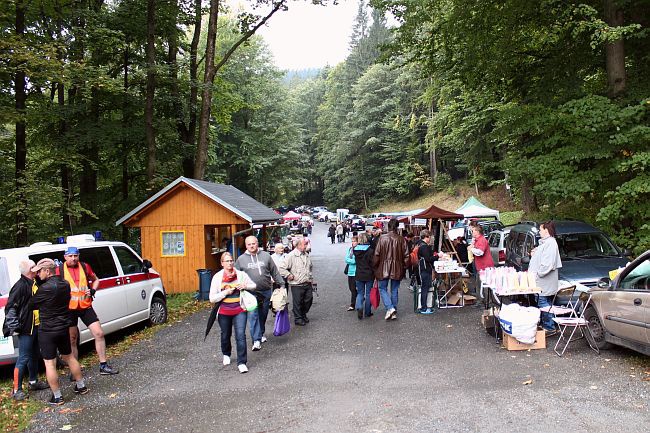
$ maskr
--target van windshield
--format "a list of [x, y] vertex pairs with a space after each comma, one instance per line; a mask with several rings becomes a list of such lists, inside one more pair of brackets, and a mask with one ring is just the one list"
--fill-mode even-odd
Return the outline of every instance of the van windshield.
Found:
[[562, 259], [567, 258], [595, 258], [611, 256], [619, 256], [621, 252], [601, 233], [580, 233], [576, 234], [571, 234], [559, 235], [557, 238], [558, 245]]

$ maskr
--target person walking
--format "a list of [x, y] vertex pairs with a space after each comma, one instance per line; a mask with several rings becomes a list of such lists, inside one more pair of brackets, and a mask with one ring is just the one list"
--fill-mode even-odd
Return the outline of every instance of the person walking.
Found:
[[69, 246], [64, 253], [64, 263], [56, 268], [56, 274], [69, 283], [71, 290], [71, 297], [69, 306], [70, 312], [70, 339], [73, 357], [78, 359], [78, 348], [79, 336], [78, 321], [81, 320], [87, 327], [93, 336], [96, 350], [99, 360], [99, 371], [101, 375], [110, 375], [119, 374], [118, 370], [109, 365], [107, 361], [105, 336], [98, 317], [92, 306], [93, 298], [99, 286], [99, 280], [89, 264], [80, 261], [80, 253], [77, 247]]
[[[279, 242], [274, 245], [274, 252], [271, 256], [278, 270], [280, 270], [286, 256], [285, 251], [284, 245]], [[274, 290], [281, 287], [288, 289], [288, 282], [284, 278], [280, 281], [273, 281], [273, 288]]]
[[[528, 272], [532, 273], [535, 277], [537, 285], [542, 291], [538, 298], [538, 308], [552, 306], [553, 297], [558, 290], [559, 284], [559, 274], [558, 269], [562, 267], [561, 259], [557, 242], [555, 238], [556, 233], [555, 229], [555, 225], [553, 221], [547, 221], [539, 225], [539, 230], [540, 236], [539, 245], [531, 251], [531, 259], [529, 265]], [[547, 312], [542, 312], [541, 321], [543, 329], [547, 332], [552, 334], [556, 332], [555, 325], [552, 319], [553, 315]]]
[[[425, 229], [420, 232], [421, 240], [418, 245], [418, 270], [420, 277], [421, 284], [420, 301], [421, 308], [417, 311], [421, 314], [432, 314], [433, 312], [432, 308], [428, 307], [428, 295], [432, 286], [434, 266], [434, 262], [437, 258], [431, 245], [431, 234], [429, 230]], [[433, 306], [435, 306], [435, 298], [434, 302]]]
[[351, 299], [350, 304], [347, 309], [347, 311], [353, 311], [355, 308], [356, 299], [357, 295], [355, 275], [356, 271], [356, 263], [354, 255], [353, 250], [358, 244], [358, 236], [353, 236], [351, 240], [352, 244], [347, 253], [345, 257], [346, 267], [347, 272], [346, 273], [348, 281], [348, 287], [351, 294]]
[[[386, 309], [385, 320], [395, 320], [397, 317], [396, 310], [398, 302], [398, 295], [400, 282], [404, 277], [406, 268], [410, 263], [406, 241], [397, 231], [398, 227], [398, 220], [395, 218], [391, 218], [388, 223], [388, 233], [381, 235], [374, 250], [374, 256], [373, 263], [375, 271], [375, 276], [379, 284], [379, 288], [382, 300]], [[390, 295], [388, 291], [388, 285], [390, 281]]]
[[284, 266], [281, 270], [283, 276], [288, 280], [292, 295], [294, 323], [299, 326], [303, 326], [310, 321], [307, 315], [311, 307], [313, 300], [313, 289], [312, 262], [305, 250], [306, 246], [304, 240], [300, 239], [294, 249], [285, 257]]
[[273, 290], [273, 281], [283, 281], [282, 276], [270, 254], [264, 251], [259, 249], [258, 239], [254, 236], [248, 236], [245, 240], [246, 252], [238, 257], [235, 263], [235, 268], [246, 273], [256, 285], [256, 293], [261, 300], [259, 307], [248, 314], [249, 326], [251, 335], [253, 342], [252, 350], [255, 351], [261, 350], [261, 343], [266, 342], [265, 331], [265, 326], [270, 306], [270, 300]]
[[240, 296], [241, 290], [254, 290], [257, 286], [246, 273], [235, 269], [233, 257], [230, 253], [226, 252], [221, 255], [221, 263], [222, 269], [213, 276], [211, 283], [209, 295], [209, 301], [213, 303], [222, 302], [217, 313], [217, 318], [221, 331], [221, 349], [223, 356], [223, 366], [230, 365], [231, 361], [232, 348], [231, 339], [234, 327], [237, 352], [237, 365], [240, 373], [248, 373], [247, 360], [246, 333], [247, 313], [240, 305]]
[[339, 222], [336, 227], [336, 232], [338, 243], [340, 243], [344, 242], [344, 230], [343, 226], [341, 222]]
[[336, 229], [334, 225], [332, 223], [328, 229], [328, 236], [331, 240], [332, 245], [333, 244], [335, 243]]
[[358, 243], [353, 249], [356, 267], [355, 271], [356, 297], [355, 308], [357, 311], [357, 316], [360, 321], [364, 317], [370, 317], [373, 315], [371, 310], [370, 295], [374, 280], [373, 258], [374, 252], [370, 244], [370, 239], [366, 233], [362, 233], [358, 235]]
[[73, 389], [76, 394], [85, 394], [89, 391], [85, 384], [80, 365], [76, 358], [72, 353], [70, 333], [69, 329], [70, 317], [71, 288], [69, 282], [56, 275], [57, 266], [52, 259], [46, 258], [40, 260], [31, 270], [35, 275], [37, 289], [30, 300], [30, 308], [38, 311], [40, 325], [39, 334], [39, 345], [46, 369], [46, 378], [53, 393], [48, 403], [52, 405], [63, 405], [64, 401], [59, 385], [59, 379], [56, 367], [57, 359], [57, 353], [69, 367], [72, 378], [76, 382]]
[[3, 326], [3, 336], [8, 337], [17, 333], [19, 344], [19, 355], [14, 367], [12, 398], [17, 401], [25, 400], [28, 396], [22, 389], [23, 377], [27, 369], [29, 377], [28, 391], [48, 389], [47, 383], [38, 380], [38, 361], [39, 357], [38, 338], [39, 319], [38, 310], [32, 310], [29, 303], [37, 287], [34, 283], [35, 272], [31, 270], [36, 264], [31, 260], [26, 260], [19, 263], [20, 278], [13, 286], [10, 291], [5, 308], [5, 320]]

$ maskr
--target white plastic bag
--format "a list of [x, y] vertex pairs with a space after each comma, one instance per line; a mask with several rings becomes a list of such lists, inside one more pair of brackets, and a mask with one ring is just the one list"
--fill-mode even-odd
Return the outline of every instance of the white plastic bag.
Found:
[[253, 311], [258, 308], [258, 303], [257, 299], [254, 295], [249, 292], [245, 290], [240, 290], [240, 304], [241, 308], [248, 312]]
[[534, 344], [537, 330], [537, 326], [540, 316], [540, 309], [533, 307], [524, 307], [514, 303], [507, 305], [502, 305], [499, 317], [499, 321], [504, 332], [512, 336], [523, 344]]

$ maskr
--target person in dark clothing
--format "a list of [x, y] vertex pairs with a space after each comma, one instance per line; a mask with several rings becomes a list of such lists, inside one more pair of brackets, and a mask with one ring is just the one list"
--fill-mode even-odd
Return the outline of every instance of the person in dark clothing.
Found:
[[71, 297], [70, 284], [59, 276], [55, 275], [56, 265], [52, 259], [43, 258], [31, 270], [36, 273], [36, 284], [38, 288], [30, 301], [31, 308], [39, 311], [40, 328], [39, 333], [39, 345], [46, 369], [46, 376], [53, 394], [49, 401], [50, 405], [63, 405], [64, 401], [59, 386], [59, 380], [56, 365], [57, 352], [70, 368], [71, 374], [75, 381], [74, 392], [80, 394], [85, 394], [89, 391], [85, 384], [80, 365], [77, 360], [72, 354], [69, 331], [70, 317], [69, 305]]
[[421, 284], [420, 300], [421, 306], [418, 312], [421, 314], [433, 314], [432, 308], [429, 308], [427, 302], [429, 292], [432, 286], [434, 263], [437, 259], [437, 255], [430, 244], [431, 240], [431, 234], [427, 229], [421, 231], [421, 239], [418, 250], [418, 271], [420, 276]]
[[19, 343], [19, 355], [14, 368], [14, 378], [12, 392], [12, 398], [17, 401], [24, 400], [27, 396], [21, 386], [26, 368], [29, 374], [29, 383], [28, 387], [29, 391], [46, 389], [49, 387], [44, 381], [38, 381], [38, 360], [39, 356], [38, 343], [38, 312], [31, 309], [29, 302], [33, 294], [34, 282], [34, 273], [30, 269], [36, 265], [32, 260], [21, 261], [19, 267], [21, 277], [10, 290], [5, 310], [5, 320], [3, 326], [3, 334], [6, 338], [16, 333]]
[[370, 245], [370, 241], [366, 233], [359, 233], [358, 238], [359, 244], [352, 248], [356, 266], [355, 271], [356, 293], [357, 293], [355, 306], [359, 321], [363, 318], [365, 312], [365, 317], [369, 317], [373, 315], [371, 311], [370, 297], [370, 293], [374, 280], [374, 270], [372, 262], [373, 261], [374, 251]]
[[382, 232], [381, 228], [375, 227], [372, 230], [372, 236], [370, 240], [370, 248], [375, 249], [376, 249], [377, 244], [382, 233]]
[[469, 260], [468, 257], [468, 245], [464, 237], [460, 236], [453, 241], [454, 247], [458, 255], [459, 262], [462, 264], [467, 264]]
[[328, 236], [331, 240], [332, 245], [333, 244], [335, 243], [336, 231], [334, 224], [331, 224], [329, 228], [328, 229]]

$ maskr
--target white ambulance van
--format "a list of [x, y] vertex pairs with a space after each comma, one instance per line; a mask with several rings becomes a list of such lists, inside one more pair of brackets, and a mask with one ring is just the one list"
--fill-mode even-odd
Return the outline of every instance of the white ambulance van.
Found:
[[[95, 295], [93, 305], [106, 335], [142, 321], [148, 321], [152, 324], [160, 324], [166, 322], [167, 318], [166, 296], [160, 275], [151, 266], [151, 262], [142, 259], [125, 243], [113, 241], [95, 241], [93, 235], [67, 236], [66, 243], [54, 244], [47, 242], [39, 242], [28, 247], [0, 250], [0, 327], [4, 322], [5, 314], [4, 310], [10, 289], [20, 277], [19, 266], [20, 261], [30, 259], [36, 262], [43, 258], [50, 258], [59, 263], [63, 263], [63, 253], [69, 245], [79, 248], [81, 261], [88, 263], [99, 279], [99, 287]], [[4, 338], [0, 332], [0, 365], [14, 363], [18, 355], [18, 338], [11, 336]], [[83, 323], [79, 321], [80, 345], [93, 339], [92, 335]]]

